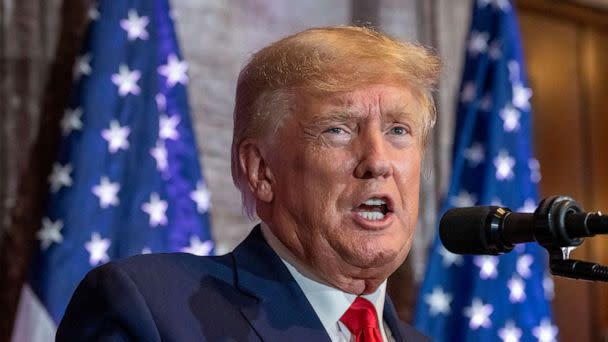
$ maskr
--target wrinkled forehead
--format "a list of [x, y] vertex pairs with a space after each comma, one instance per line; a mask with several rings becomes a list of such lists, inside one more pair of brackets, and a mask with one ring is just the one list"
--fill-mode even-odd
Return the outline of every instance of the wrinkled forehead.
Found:
[[313, 121], [321, 121], [329, 119], [348, 119], [365, 118], [371, 115], [376, 115], [388, 119], [399, 119], [420, 122], [424, 119], [426, 108], [408, 85], [392, 82], [383, 82], [358, 86], [348, 91], [330, 92], [322, 92], [304, 88], [295, 90], [294, 95], [296, 112], [304, 118]]

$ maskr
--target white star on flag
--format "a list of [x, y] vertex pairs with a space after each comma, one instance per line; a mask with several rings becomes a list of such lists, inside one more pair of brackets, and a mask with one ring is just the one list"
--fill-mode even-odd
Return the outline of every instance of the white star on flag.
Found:
[[168, 207], [167, 201], [161, 200], [157, 193], [152, 193], [150, 197], [150, 201], [143, 204], [141, 208], [145, 212], [149, 215], [149, 222], [150, 226], [155, 227], [159, 225], [166, 225], [167, 223], [166, 211]]
[[494, 7], [499, 9], [503, 11], [503, 12], [509, 10], [511, 7], [509, 0], [477, 0], [477, 6], [480, 7], [485, 7], [491, 3]]
[[453, 253], [449, 251], [442, 245], [439, 248], [439, 253], [442, 257], [442, 265], [445, 267], [450, 267], [451, 265], [455, 265], [459, 266], [463, 264], [464, 260], [463, 256]]
[[113, 183], [109, 181], [108, 177], [102, 175], [101, 179], [100, 184], [93, 187], [92, 191], [99, 199], [99, 203], [102, 208], [106, 208], [111, 205], [116, 207], [119, 203], [119, 199], [117, 195], [120, 189], [119, 183]]
[[502, 45], [500, 41], [499, 40], [495, 40], [491, 42], [488, 53], [491, 59], [496, 60], [500, 59], [502, 55]]
[[130, 147], [128, 137], [130, 133], [130, 128], [127, 126], [121, 126], [117, 120], [111, 120], [109, 129], [102, 130], [101, 134], [104, 139], [108, 142], [108, 149], [110, 153], [115, 153], [121, 149], [126, 150]]
[[170, 117], [166, 115], [162, 114], [159, 119], [159, 137], [162, 139], [166, 139], [177, 140], [180, 136], [180, 135], [176, 128], [179, 123], [181, 119], [179, 115], [173, 115]]
[[203, 181], [197, 182], [196, 190], [190, 193], [190, 197], [197, 205], [197, 211], [202, 214], [207, 212], [211, 205], [211, 196], [210, 192]]
[[528, 165], [531, 173], [530, 178], [533, 183], [537, 183], [541, 180], [540, 165], [539, 161], [538, 160], [534, 158], [530, 158], [528, 162]]
[[519, 342], [521, 337], [522, 337], [522, 330], [517, 327], [514, 323], [515, 322], [508, 320], [510, 321], [507, 321], [504, 327], [498, 330], [498, 334], [500, 338], [501, 338], [503, 342]]
[[88, 15], [89, 19], [94, 21], [98, 19], [100, 15], [99, 11], [98, 10], [95, 6], [91, 6], [88, 11]]
[[452, 296], [449, 294], [444, 292], [441, 287], [435, 287], [432, 293], [425, 295], [424, 301], [429, 305], [429, 313], [433, 316], [440, 314], [448, 315], [451, 311], [450, 307], [450, 303], [452, 300]]
[[552, 325], [549, 319], [543, 318], [539, 326], [533, 328], [532, 333], [537, 338], [539, 342], [552, 342], [556, 341], [556, 338], [558, 333], [558, 329], [556, 326]]
[[123, 97], [129, 94], [138, 95], [140, 94], [141, 90], [137, 83], [141, 76], [141, 72], [137, 70], [130, 70], [128, 66], [122, 63], [119, 67], [119, 72], [111, 76], [112, 81], [115, 85], [119, 87], [118, 92], [121, 97]]
[[517, 209], [518, 212], [530, 213], [533, 213], [536, 209], [536, 203], [534, 199], [530, 198], [529, 198], [525, 200], [523, 206]]
[[190, 245], [181, 249], [182, 252], [188, 253], [199, 256], [206, 256], [210, 253], [213, 248], [213, 242], [209, 240], [202, 242], [199, 237], [195, 235], [190, 237]]
[[475, 97], [476, 93], [476, 86], [474, 82], [470, 81], [464, 85], [462, 90], [461, 93], [461, 101], [464, 103], [468, 103], [472, 101]]
[[507, 64], [507, 66], [509, 74], [509, 80], [514, 84], [520, 82], [520, 68], [519, 63], [515, 60], [510, 60]]
[[128, 40], [132, 41], [139, 38], [139, 39], [146, 40], [148, 39], [148, 33], [146, 27], [150, 20], [146, 16], [140, 17], [136, 10], [132, 9], [128, 11], [128, 18], [120, 21], [120, 25], [128, 34]]
[[50, 186], [51, 192], [54, 193], [58, 192], [62, 186], [68, 187], [72, 185], [73, 181], [70, 175], [73, 169], [70, 163], [62, 166], [62, 165], [58, 163], [54, 163], [52, 172], [48, 179]]
[[506, 132], [510, 132], [517, 131], [520, 126], [519, 120], [522, 114], [515, 108], [510, 105], [506, 105], [500, 112], [499, 115], [503, 121], [503, 130]]
[[67, 109], [64, 111], [64, 115], [61, 120], [62, 135], [65, 137], [73, 130], [78, 130], [82, 129], [82, 123], [81, 119], [82, 113], [82, 109], [79, 107], [72, 109]]
[[516, 264], [516, 268], [517, 272], [520, 276], [524, 278], [528, 278], [531, 274], [531, 272], [530, 267], [534, 260], [532, 256], [528, 254], [525, 254], [518, 257]]
[[91, 240], [85, 243], [85, 248], [90, 254], [89, 258], [89, 262], [91, 266], [96, 266], [99, 264], [104, 263], [109, 261], [109, 257], [107, 251], [111, 243], [110, 239], [101, 239], [100, 233], [92, 232]]
[[465, 190], [461, 190], [457, 196], [451, 198], [450, 200], [450, 204], [455, 207], [467, 207], [474, 206], [476, 201], [476, 197], [475, 195], [470, 193]]
[[74, 66], [73, 74], [75, 80], [79, 80], [82, 75], [90, 75], [92, 70], [90, 65], [91, 59], [91, 54], [87, 53], [78, 57]]
[[478, 298], [474, 298], [472, 302], [471, 306], [464, 308], [464, 315], [470, 319], [469, 323], [469, 327], [474, 330], [476, 330], [481, 327], [486, 328], [491, 327], [491, 322], [489, 317], [493, 311], [493, 306], [490, 304], [485, 304]]
[[464, 156], [468, 161], [470, 163], [472, 167], [475, 167], [485, 160], [485, 150], [482, 144], [478, 142], [475, 142], [468, 148], [464, 150]]
[[494, 197], [491, 202], [490, 205], [494, 206], [503, 207], [504, 207], [504, 205], [499, 197]]
[[157, 106], [157, 109], [162, 112], [164, 112], [166, 109], [166, 97], [162, 93], [158, 93], [155, 97], [155, 101]]
[[158, 67], [158, 72], [167, 78], [167, 84], [170, 88], [174, 86], [179, 83], [186, 85], [188, 81], [188, 77], [186, 73], [188, 69], [188, 64], [184, 60], [180, 61], [175, 54], [171, 53], [168, 57], [167, 65], [162, 65]]
[[508, 180], [514, 177], [513, 169], [515, 165], [515, 159], [510, 156], [506, 150], [501, 150], [496, 158], [494, 158], [494, 165], [496, 168], [496, 180]]
[[553, 299], [555, 294], [554, 291], [554, 283], [552, 278], [550, 274], [546, 274], [543, 278], [543, 284], [544, 295], [547, 300], [551, 300]]
[[511, 7], [509, 0], [493, 0], [493, 5], [497, 8], [504, 12], [508, 11]]
[[512, 102], [514, 106], [522, 110], [526, 110], [526, 111], [530, 109], [530, 99], [532, 96], [532, 90], [523, 86], [524, 85], [518, 82], [513, 85], [512, 90]]
[[510, 292], [509, 299], [511, 303], [517, 303], [522, 302], [526, 299], [525, 288], [525, 284], [523, 280], [517, 276], [513, 276], [507, 283], [507, 287], [509, 288]]
[[41, 242], [41, 248], [44, 252], [52, 243], [59, 243], [63, 242], [63, 237], [60, 231], [63, 227], [63, 223], [62, 220], [52, 221], [48, 217], [44, 217], [42, 221], [42, 228], [37, 232], [36, 236]]
[[497, 271], [497, 266], [499, 262], [498, 257], [494, 256], [489, 256], [485, 255], [483, 256], [476, 256], [473, 261], [475, 265], [480, 268], [480, 278], [483, 279], [496, 278], [498, 274]]
[[151, 156], [155, 159], [157, 167], [157, 170], [161, 171], [165, 171], [167, 168], [168, 164], [167, 155], [167, 151], [163, 140], [158, 140], [155, 147], [150, 150], [150, 152]]
[[521, 253], [525, 252], [525, 244], [520, 243], [516, 243], [518, 244], [515, 244], [514, 248], [513, 248], [516, 252], [521, 254]]
[[485, 32], [472, 31], [471, 34], [468, 45], [468, 49], [471, 54], [474, 55], [485, 52], [488, 47], [489, 33]]

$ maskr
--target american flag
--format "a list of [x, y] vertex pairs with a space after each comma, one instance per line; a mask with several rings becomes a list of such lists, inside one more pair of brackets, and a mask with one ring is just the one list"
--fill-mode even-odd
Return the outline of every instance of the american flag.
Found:
[[[517, 20], [513, 5], [507, 0], [479, 0], [473, 3], [471, 24], [466, 47], [466, 60], [459, 99], [454, 147], [452, 176], [444, 211], [452, 207], [487, 205], [505, 206], [519, 212], [531, 212], [535, 210], [538, 198], [537, 185], [541, 177], [538, 162], [531, 154], [531, 121], [530, 100], [532, 92], [527, 83]], [[510, 253], [500, 256], [463, 256], [449, 253], [437, 237], [432, 248], [425, 278], [421, 287], [415, 319], [416, 327], [437, 341], [536, 341], [547, 342], [556, 340], [558, 329], [553, 323], [550, 303], [553, 293], [553, 283], [547, 272], [547, 254], [542, 248], [534, 244], [519, 245]]]
[[39, 251], [30, 274], [30, 287], [56, 324], [60, 321], [72, 293], [87, 271], [111, 260], [141, 253], [180, 251], [201, 255], [213, 254], [209, 219], [210, 195], [202, 176], [187, 101], [188, 66], [180, 54], [168, 0], [115, 1], [103, 0], [88, 12], [91, 19], [85, 44], [74, 68], [74, 84], [69, 105], [61, 122], [62, 140], [58, 157], [49, 179], [50, 192], [47, 211], [37, 235]]

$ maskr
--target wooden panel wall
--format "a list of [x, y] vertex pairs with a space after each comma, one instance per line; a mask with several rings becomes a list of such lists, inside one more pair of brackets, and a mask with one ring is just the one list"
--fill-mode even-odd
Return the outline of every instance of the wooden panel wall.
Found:
[[[585, 27], [582, 31], [582, 63], [584, 67], [583, 72], [588, 93], [586, 113], [588, 125], [588, 148], [589, 167], [588, 178], [589, 187], [588, 199], [589, 203], [588, 210], [598, 209], [608, 213], [608, 135], [606, 131], [608, 127], [608, 109], [606, 103], [608, 92], [608, 41], [608, 29], [599, 29], [591, 27]], [[608, 338], [608, 284], [595, 285], [591, 294], [593, 307], [595, 313], [595, 326], [604, 341]], [[589, 247], [588, 257], [593, 260], [597, 260], [608, 265], [608, 236], [601, 236], [593, 239]]]
[[[541, 197], [557, 194], [566, 194], [575, 198], [587, 210], [608, 210], [608, 135], [604, 132], [608, 125], [608, 108], [605, 104], [608, 87], [608, 13], [569, 4], [564, 2], [528, 0], [518, 2], [519, 16], [530, 83], [534, 93], [533, 100], [535, 145], [537, 157], [541, 163], [543, 176], [540, 185]], [[556, 294], [554, 305], [557, 323], [560, 330], [560, 341], [597, 341], [608, 338], [608, 284], [603, 284], [555, 278]], [[576, 258], [608, 264], [608, 240], [605, 236], [589, 239], [572, 255]]]

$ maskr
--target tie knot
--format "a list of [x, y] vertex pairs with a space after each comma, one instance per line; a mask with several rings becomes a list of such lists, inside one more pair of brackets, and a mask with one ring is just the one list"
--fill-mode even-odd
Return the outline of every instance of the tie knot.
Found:
[[356, 337], [362, 329], [378, 329], [378, 322], [375, 308], [369, 300], [358, 296], [356, 299], [340, 319], [346, 326]]

